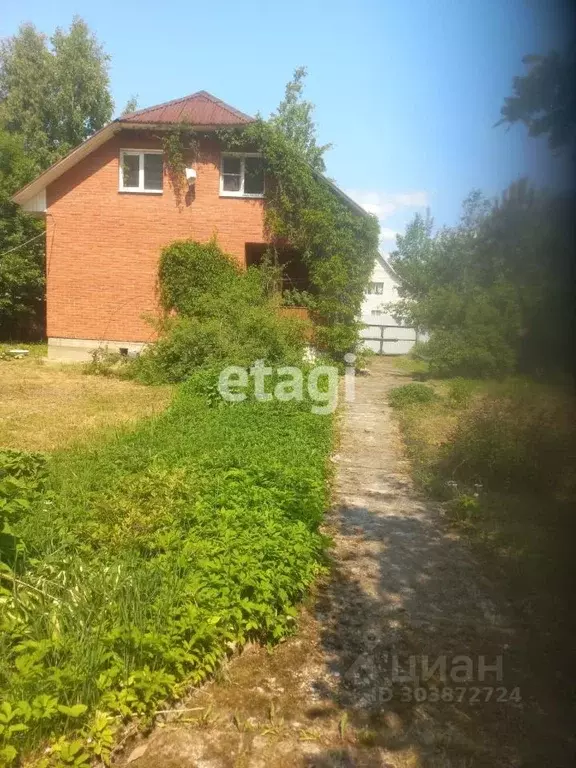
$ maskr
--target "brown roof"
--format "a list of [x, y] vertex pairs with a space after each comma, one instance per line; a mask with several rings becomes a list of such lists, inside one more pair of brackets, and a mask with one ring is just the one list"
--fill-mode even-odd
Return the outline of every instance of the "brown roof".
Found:
[[185, 122], [197, 126], [224, 126], [241, 125], [252, 122], [253, 118], [239, 111], [205, 91], [199, 91], [191, 95], [154, 106], [121, 116], [117, 121], [123, 123], [164, 124], [174, 124]]

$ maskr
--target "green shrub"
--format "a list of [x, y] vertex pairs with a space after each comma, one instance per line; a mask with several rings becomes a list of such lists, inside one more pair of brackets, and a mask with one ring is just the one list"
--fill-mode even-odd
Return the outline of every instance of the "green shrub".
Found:
[[158, 341], [148, 347], [130, 367], [132, 375], [146, 383], [182, 382], [202, 366], [227, 365], [234, 364], [247, 366], [259, 359], [272, 363], [290, 364], [302, 361], [306, 322], [296, 318], [281, 316], [278, 311], [279, 300], [267, 294], [267, 271], [256, 268], [240, 271], [214, 242], [202, 244], [191, 241], [180, 241], [165, 249], [162, 255], [159, 277], [162, 300], [165, 309], [178, 312], [176, 316], [167, 316], [162, 325]]
[[[317, 530], [328, 501], [327, 473], [332, 431], [332, 418], [311, 414], [309, 402], [247, 401], [215, 408], [211, 395], [218, 369], [198, 372], [182, 387], [168, 411], [111, 440], [63, 452], [49, 460], [47, 480], [50, 493], [34, 499], [14, 521], [14, 534], [23, 544], [18, 580], [0, 568], [0, 685], [4, 695], [0, 718], [0, 755], [7, 761], [51, 741], [50, 765], [64, 765], [72, 753], [87, 755], [83, 764], [102, 756], [106, 762], [116, 731], [131, 714], [149, 718], [162, 702], [181, 695], [190, 685], [202, 681], [236, 645], [251, 639], [269, 643], [279, 640], [293, 629], [298, 601], [321, 568], [324, 540]], [[27, 471], [25, 463], [16, 462], [16, 473]]]
[[506, 337], [499, 329], [487, 326], [465, 330], [434, 331], [422, 349], [429, 363], [429, 370], [432, 375], [443, 378], [448, 377], [484, 378], [502, 377], [512, 372], [516, 362], [515, 354]]
[[207, 297], [214, 297], [226, 294], [230, 285], [241, 272], [233, 259], [222, 251], [214, 239], [207, 243], [201, 243], [191, 240], [176, 241], [162, 250], [158, 273], [159, 293], [162, 306], [166, 312], [174, 311], [185, 316], [202, 314]]
[[392, 407], [401, 409], [414, 404], [426, 404], [435, 400], [437, 396], [432, 387], [419, 383], [410, 383], [393, 389], [389, 394], [388, 401]]

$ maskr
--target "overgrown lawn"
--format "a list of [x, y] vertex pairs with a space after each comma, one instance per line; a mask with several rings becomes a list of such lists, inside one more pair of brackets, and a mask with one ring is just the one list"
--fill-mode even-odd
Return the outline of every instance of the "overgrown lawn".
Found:
[[332, 437], [332, 417], [311, 414], [310, 403], [249, 401], [228, 406], [213, 400], [204, 378], [184, 384], [168, 412], [143, 422], [132, 432], [56, 454], [45, 467], [41, 459], [5, 453], [0, 461], [0, 495], [7, 501], [2, 509], [7, 525], [0, 575], [0, 685], [5, 700], [0, 711], [0, 738], [6, 762], [51, 742], [47, 765], [85, 764], [96, 755], [108, 759], [119, 726], [135, 714], [147, 721], [163, 701], [179, 696], [190, 684], [202, 681], [234, 647], [250, 639], [274, 643], [293, 629], [297, 603], [322, 566], [323, 539], [317, 530], [327, 503], [328, 458]]

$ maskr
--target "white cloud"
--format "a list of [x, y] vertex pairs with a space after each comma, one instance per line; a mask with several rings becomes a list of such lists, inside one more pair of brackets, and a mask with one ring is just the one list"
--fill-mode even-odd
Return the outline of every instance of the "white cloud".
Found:
[[347, 194], [351, 197], [368, 212], [376, 215], [381, 220], [386, 218], [401, 208], [418, 208], [428, 206], [428, 194], [424, 191], [418, 191], [403, 193], [388, 193], [375, 191], [347, 190]]
[[380, 239], [383, 241], [395, 241], [398, 233], [397, 231], [387, 227], [381, 227], [380, 232]]

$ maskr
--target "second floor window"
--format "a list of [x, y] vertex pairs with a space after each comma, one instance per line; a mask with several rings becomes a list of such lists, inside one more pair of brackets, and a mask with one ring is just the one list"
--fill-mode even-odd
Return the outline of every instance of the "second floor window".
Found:
[[163, 188], [163, 159], [161, 150], [150, 151], [130, 150], [122, 150], [120, 154], [120, 174], [119, 187], [120, 191], [161, 193]]
[[262, 156], [254, 154], [223, 154], [221, 161], [220, 196], [243, 197], [264, 197], [264, 168]]
[[383, 295], [383, 290], [384, 284], [381, 282], [371, 282], [369, 285], [368, 292], [369, 294], [378, 295]]

